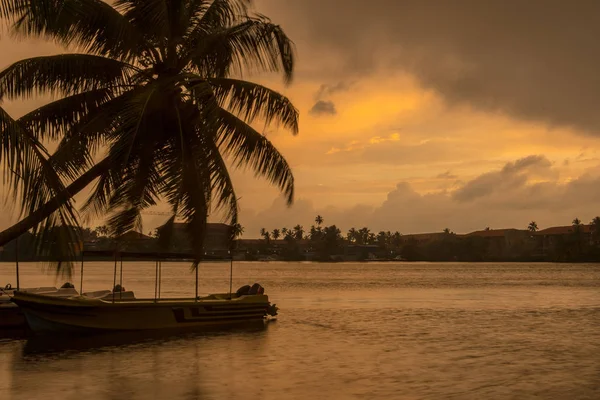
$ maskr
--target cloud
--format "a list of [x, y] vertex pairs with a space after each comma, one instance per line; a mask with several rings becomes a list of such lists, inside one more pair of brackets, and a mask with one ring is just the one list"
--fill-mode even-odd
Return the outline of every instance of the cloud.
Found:
[[[311, 201], [303, 199], [291, 208], [287, 208], [283, 199], [279, 199], [270, 207], [251, 216], [242, 215], [242, 223], [249, 228], [247, 237], [256, 236], [262, 227], [270, 228], [300, 224], [309, 228], [317, 214], [323, 215], [326, 224], [335, 224], [345, 232], [348, 228], [366, 226], [375, 231], [384, 230], [399, 231], [403, 233], [438, 232], [447, 227], [456, 232], [462, 233], [484, 228], [488, 226], [498, 229], [512, 227], [524, 229], [531, 220], [535, 220], [541, 228], [556, 225], [569, 224], [576, 216], [587, 222], [600, 212], [598, 205], [600, 201], [600, 168], [592, 169], [570, 182], [562, 182], [549, 161], [544, 156], [531, 156], [505, 164], [503, 168], [479, 176], [467, 182], [455, 192], [446, 191], [424, 194], [420, 194], [407, 182], [401, 182], [389, 192], [386, 199], [377, 206], [359, 205], [350, 208], [330, 207], [315, 207]], [[538, 181], [540, 176], [544, 176], [546, 181]]]
[[333, 95], [342, 92], [348, 91], [353, 83], [343, 82], [343, 81], [333, 85], [322, 84], [319, 89], [315, 95], [316, 100], [320, 100], [328, 98]]
[[263, 0], [259, 2], [260, 10], [274, 17], [298, 43], [300, 60], [310, 59], [311, 70], [331, 75], [343, 73], [345, 79], [353, 79], [379, 71], [402, 70], [416, 76], [423, 86], [441, 94], [449, 105], [464, 104], [487, 111], [504, 113], [520, 119], [540, 121], [549, 126], [570, 126], [591, 134], [600, 135], [600, 114], [596, 111], [600, 100], [600, 81], [597, 70], [600, 58], [600, 2], [593, 0], [570, 2], [562, 0], [494, 0], [490, 1], [468, 0], [447, 1], [441, 0], [372, 0], [365, 6], [364, 0], [345, 0], [343, 6], [336, 0], [307, 0], [283, 3], [279, 0]]
[[443, 179], [454, 180], [458, 179], [458, 176], [453, 174], [448, 170], [447, 172], [441, 173], [436, 176], [437, 179]]
[[507, 164], [500, 171], [488, 172], [468, 182], [454, 193], [453, 198], [461, 202], [469, 201], [492, 194], [496, 191], [503, 191], [508, 190], [514, 187], [520, 187], [526, 183], [535, 171], [540, 175], [548, 175], [551, 164], [549, 160], [542, 156], [530, 156]]
[[309, 113], [314, 116], [331, 115], [336, 115], [337, 113], [335, 105], [332, 101], [328, 101], [318, 100], [310, 110]]

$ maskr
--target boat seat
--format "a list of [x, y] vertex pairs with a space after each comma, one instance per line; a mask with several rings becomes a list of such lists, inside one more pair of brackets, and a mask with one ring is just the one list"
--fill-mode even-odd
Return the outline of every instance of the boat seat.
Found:
[[132, 291], [114, 292], [114, 293], [109, 291], [105, 296], [101, 297], [102, 300], [112, 300], [113, 298], [113, 293], [116, 300], [120, 299], [124, 299], [128, 300], [135, 299], [134, 292]]
[[102, 298], [113, 293], [109, 290], [101, 290], [99, 291], [89, 292], [82, 294], [82, 296], [90, 298]]
[[42, 292], [37, 294], [39, 294], [45, 295], [43, 294], [51, 295], [55, 297], [63, 297], [78, 296], [79, 294], [76, 289], [72, 288], [61, 288], [54, 292]]
[[21, 291], [31, 293], [37, 293], [50, 292], [54, 292], [58, 290], [56, 287], [38, 287], [36, 288], [22, 288]]

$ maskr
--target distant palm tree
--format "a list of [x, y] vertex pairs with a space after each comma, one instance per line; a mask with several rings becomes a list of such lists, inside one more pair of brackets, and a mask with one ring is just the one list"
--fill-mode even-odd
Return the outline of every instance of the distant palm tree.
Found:
[[535, 221], [531, 221], [528, 226], [528, 230], [531, 232], [537, 232], [539, 228], [538, 227], [537, 223]]
[[352, 243], [357, 242], [357, 231], [354, 227], [350, 229], [349, 230], [347, 234], [347, 240]]
[[449, 228], [445, 228], [443, 231], [444, 234], [450, 234], [450, 230]]
[[319, 228], [321, 225], [324, 221], [323, 217], [319, 215], [317, 215], [317, 217], [315, 218], [315, 222]]
[[367, 227], [362, 227], [364, 228], [359, 229], [357, 235], [357, 243], [361, 245], [369, 244], [369, 239], [372, 235], [374, 236]]
[[284, 240], [288, 241], [289, 242], [294, 240], [293, 232], [291, 230], [287, 230], [287, 231], [284, 236]]
[[294, 232], [294, 235], [293, 235], [296, 240], [302, 240], [304, 235], [304, 230], [302, 226], [301, 225], [297, 225], [293, 228]]
[[277, 228], [272, 231], [272, 236], [274, 240], [278, 240], [281, 236], [281, 231]]
[[377, 243], [380, 247], [384, 247], [388, 244], [387, 235], [385, 231], [380, 231], [377, 235], [376, 239]]
[[109, 230], [107, 226], [106, 225], [102, 225], [95, 228], [95, 231], [99, 237], [104, 237], [108, 236], [109, 232]]
[[[253, 128], [253, 122], [280, 123], [295, 134], [298, 130], [298, 111], [286, 97], [262, 85], [240, 79], [255, 72], [283, 72], [286, 83], [292, 80], [294, 65], [294, 46], [280, 27], [261, 15], [254, 15], [248, 7], [249, 0], [123, 0], [115, 1], [83, 0], [1, 0], [0, 12], [17, 34], [51, 40], [80, 52], [34, 57], [16, 62], [0, 73], [0, 99], [17, 100], [39, 93], [57, 99], [26, 115], [26, 126], [35, 131], [37, 140], [61, 142], [52, 157], [53, 165], [64, 180], [71, 181], [61, 197], [52, 193], [30, 200], [39, 204], [41, 213], [31, 213], [24, 223], [0, 232], [0, 246], [42, 222], [73, 196], [93, 182], [98, 181], [83, 209], [94, 217], [110, 215], [107, 226], [116, 234], [124, 233], [139, 225], [141, 211], [164, 199], [171, 207], [173, 215], [168, 225], [179, 215], [187, 224], [189, 237], [200, 259], [208, 214], [220, 208], [232, 223], [237, 223], [238, 203], [226, 160], [237, 166], [247, 166], [279, 188], [291, 204], [294, 190], [292, 171], [285, 159], [265, 136]], [[11, 140], [0, 140], [0, 148], [20, 151]], [[94, 166], [94, 161], [104, 153], [104, 158]]]
[[233, 235], [234, 239], [237, 239], [242, 236], [244, 232], [244, 228], [241, 224], [237, 223], [233, 225], [232, 224]]
[[261, 228], [261, 236], [268, 242], [270, 241], [271, 237], [271, 236], [270, 232], [265, 229], [266, 228]]
[[582, 229], [583, 225], [580, 219], [579, 218], [575, 218], [572, 222], [572, 224], [574, 228], [574, 235], [576, 239], [577, 244], [578, 256], [580, 256], [582, 252], [582, 232], [583, 234]]
[[289, 228], [283, 227], [281, 230], [282, 235], [285, 237], [287, 234], [289, 230], [287, 229]]
[[597, 241], [599, 236], [600, 236], [600, 216], [597, 216], [591, 221], [590, 226], [591, 226], [592, 238]]
[[400, 232], [396, 231], [392, 236], [392, 243], [395, 247], [399, 248], [402, 243], [402, 236]]
[[370, 232], [367, 237], [367, 244], [371, 245], [376, 243], [376, 235], [374, 233]]

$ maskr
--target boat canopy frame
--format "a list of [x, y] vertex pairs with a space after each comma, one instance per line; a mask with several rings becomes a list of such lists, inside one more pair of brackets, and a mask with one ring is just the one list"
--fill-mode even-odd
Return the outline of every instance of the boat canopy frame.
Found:
[[[114, 290], [116, 288], [117, 266], [120, 262], [120, 274], [119, 284], [121, 291], [119, 292], [122, 300], [123, 276], [123, 260], [136, 261], [155, 261], [155, 303], [160, 299], [162, 274], [162, 261], [191, 261], [200, 263], [201, 261], [225, 262], [229, 261], [230, 265], [229, 299], [232, 299], [233, 263], [233, 255], [231, 250], [228, 251], [228, 257], [221, 257], [213, 255], [204, 254], [199, 261], [197, 255], [189, 253], [157, 252], [136, 252], [113, 250], [87, 250], [83, 249], [81, 253], [80, 293], [83, 294], [84, 261], [86, 256], [105, 257], [114, 259], [112, 302], [114, 303], [116, 297]], [[198, 274], [199, 266], [198, 264], [195, 269], [195, 301], [199, 300], [198, 286], [199, 278]]]

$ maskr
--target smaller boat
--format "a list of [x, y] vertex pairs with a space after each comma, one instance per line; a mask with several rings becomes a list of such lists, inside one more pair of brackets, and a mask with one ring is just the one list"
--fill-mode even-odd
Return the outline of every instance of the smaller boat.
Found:
[[[11, 301], [16, 291], [9, 283], [4, 288], [0, 288], [0, 329], [24, 329], [26, 326], [26, 319], [18, 305]], [[19, 291], [21, 292], [56, 297], [69, 297], [76, 296], [79, 294], [70, 283], [65, 283], [61, 288], [51, 287], [24, 288]]]

